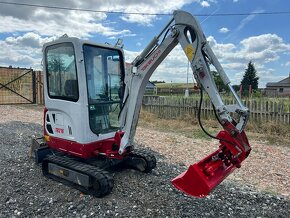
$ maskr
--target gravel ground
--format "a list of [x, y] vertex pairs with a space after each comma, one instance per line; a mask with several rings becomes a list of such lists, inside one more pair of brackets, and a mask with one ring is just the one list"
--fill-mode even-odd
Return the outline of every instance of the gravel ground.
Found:
[[[290, 147], [282, 146], [270, 145], [260, 141], [250, 140], [250, 142], [252, 149], [250, 156], [242, 163], [242, 167], [234, 171], [226, 180], [229, 181], [250, 186], [260, 191], [265, 191], [281, 195], [290, 199]], [[200, 160], [217, 149], [219, 143], [215, 140], [208, 141], [206, 140], [186, 137], [180, 134], [169, 133], [153, 131], [147, 128], [139, 128], [137, 130], [136, 139], [138, 143], [150, 148], [157, 152], [161, 153], [167, 157], [167, 161], [173, 164], [178, 164], [183, 163], [187, 166]]]
[[[39, 166], [35, 165], [33, 161], [27, 157], [30, 144], [30, 137], [41, 133], [41, 112], [33, 110], [24, 110], [20, 108], [0, 106], [1, 119], [0, 124], [0, 144], [1, 148], [0, 157], [0, 217], [289, 217], [290, 205], [289, 198], [281, 195], [274, 195], [259, 191], [252, 186], [248, 186], [228, 180], [219, 185], [208, 197], [201, 199], [186, 196], [172, 187], [169, 181], [187, 168], [183, 163], [175, 164], [162, 154], [158, 153], [158, 149], [152, 148], [158, 160], [158, 167], [150, 174], [144, 174], [131, 170], [124, 170], [113, 173], [115, 182], [113, 192], [104, 198], [99, 199], [84, 195], [78, 191], [43, 177]], [[16, 120], [22, 121], [9, 121], [8, 117], [9, 113]]]

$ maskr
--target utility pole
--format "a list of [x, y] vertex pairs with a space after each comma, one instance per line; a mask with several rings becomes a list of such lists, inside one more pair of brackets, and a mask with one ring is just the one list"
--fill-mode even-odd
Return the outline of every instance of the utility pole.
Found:
[[185, 92], [185, 96], [186, 98], [189, 97], [189, 93], [188, 84], [188, 78], [189, 70], [189, 66], [190, 62], [188, 60], [187, 71], [187, 84]]

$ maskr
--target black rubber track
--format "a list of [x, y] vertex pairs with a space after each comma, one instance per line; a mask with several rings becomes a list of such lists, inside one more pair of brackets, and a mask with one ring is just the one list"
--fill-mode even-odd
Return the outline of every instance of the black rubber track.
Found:
[[[68, 157], [64, 156], [55, 156], [51, 155], [43, 160], [42, 165], [42, 169], [43, 175], [47, 177], [67, 185], [77, 189], [81, 191], [86, 194], [92, 195], [96, 197], [100, 197], [104, 196], [108, 194], [112, 191], [113, 187], [113, 178], [109, 174], [109, 173], [95, 166], [90, 165], [80, 162], [74, 160]], [[48, 173], [48, 163], [53, 163], [60, 166], [89, 176], [90, 184], [89, 188], [84, 187], [64, 179]]]
[[146, 164], [145, 171], [143, 172], [147, 173], [151, 172], [156, 166], [156, 159], [154, 155], [153, 156], [152, 152], [145, 150], [136, 150], [132, 151], [129, 155], [131, 157], [135, 157], [144, 159], [146, 162]]

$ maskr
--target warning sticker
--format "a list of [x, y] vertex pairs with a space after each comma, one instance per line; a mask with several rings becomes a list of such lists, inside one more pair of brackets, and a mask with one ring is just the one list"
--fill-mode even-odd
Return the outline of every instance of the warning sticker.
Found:
[[184, 50], [189, 60], [192, 61], [193, 57], [195, 53], [195, 50], [191, 44], [188, 44], [185, 48]]

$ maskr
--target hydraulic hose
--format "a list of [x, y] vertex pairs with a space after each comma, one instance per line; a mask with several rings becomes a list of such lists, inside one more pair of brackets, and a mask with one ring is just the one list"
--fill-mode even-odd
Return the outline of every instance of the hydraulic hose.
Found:
[[[200, 100], [198, 110], [198, 122], [200, 126], [204, 133], [210, 137], [211, 138], [218, 140], [223, 141], [227, 143], [231, 144], [235, 147], [236, 147], [238, 146], [234, 144], [234, 143], [224, 139], [217, 137], [216, 137], [212, 135], [208, 132], [205, 129], [202, 124], [201, 119], [201, 109], [203, 98], [203, 90], [201, 86], [200, 91]], [[215, 109], [214, 107], [214, 112], [216, 116], [217, 119], [222, 126], [223, 126], [220, 121], [216, 113]]]

